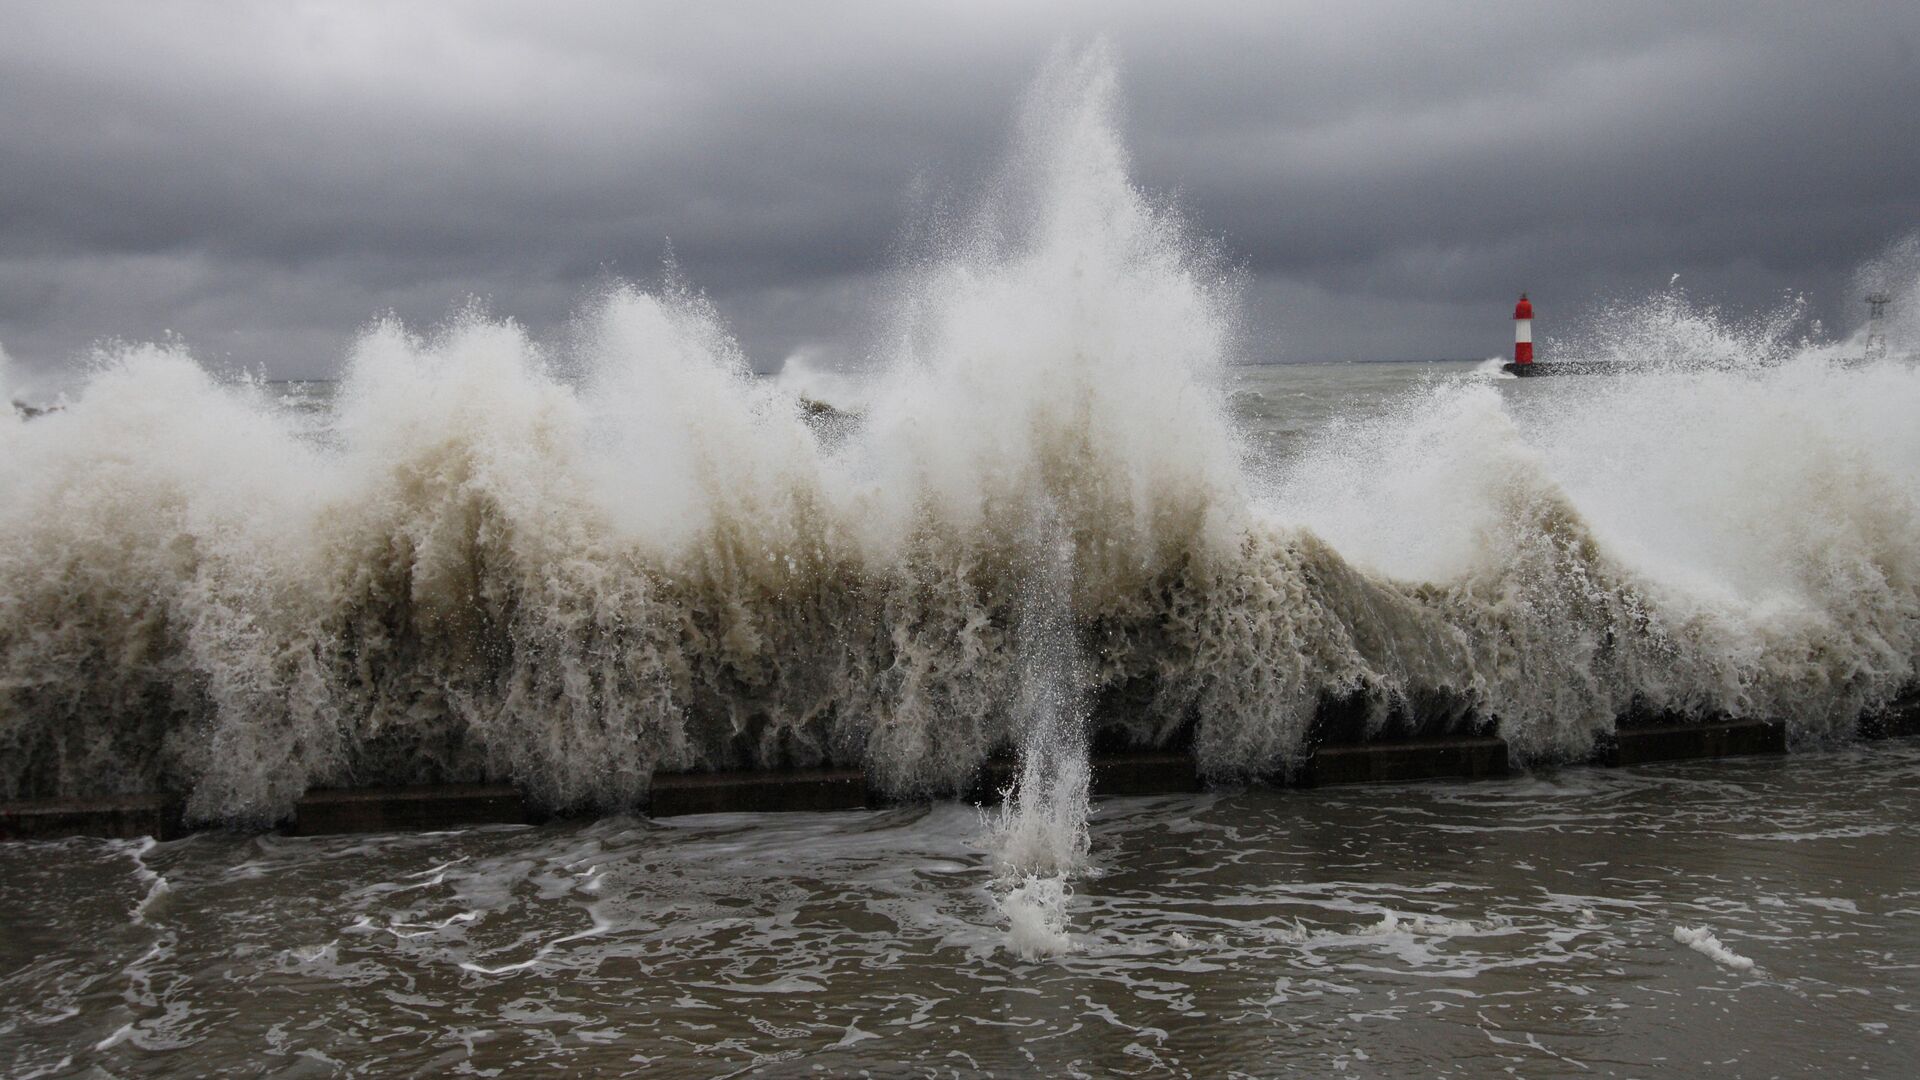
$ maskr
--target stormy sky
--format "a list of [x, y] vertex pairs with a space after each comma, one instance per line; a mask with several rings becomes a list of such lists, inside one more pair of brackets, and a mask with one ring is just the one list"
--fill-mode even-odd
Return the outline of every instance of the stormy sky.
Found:
[[324, 3], [96, 4], [0, 2], [0, 341], [19, 372], [58, 382], [98, 340], [179, 336], [210, 364], [299, 377], [333, 372], [359, 329], [385, 310], [430, 325], [473, 296], [547, 334], [609, 275], [655, 280], [669, 241], [682, 274], [711, 297], [763, 371], [801, 348], [857, 354], [918, 216], [993, 174], [1020, 94], [1055, 43], [1106, 37], [1119, 57], [1136, 180], [1168, 197], [1247, 274], [1247, 360], [1473, 357], [1504, 351], [1513, 293], [1532, 290], [1545, 334], [1601, 304], [1662, 290], [1676, 272], [1692, 294], [1740, 310], [1770, 307], [1798, 289], [1836, 326], [1863, 316], [1848, 277], [1856, 265], [1920, 223], [1920, 3], [1896, 2], [1122, 4]]

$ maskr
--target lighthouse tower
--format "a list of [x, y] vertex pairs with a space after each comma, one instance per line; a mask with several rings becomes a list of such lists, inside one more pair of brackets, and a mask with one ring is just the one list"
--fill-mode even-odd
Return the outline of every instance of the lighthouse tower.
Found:
[[1523, 291], [1516, 305], [1513, 317], [1515, 321], [1515, 339], [1514, 364], [1522, 367], [1533, 364], [1533, 349], [1531, 329], [1532, 305]]

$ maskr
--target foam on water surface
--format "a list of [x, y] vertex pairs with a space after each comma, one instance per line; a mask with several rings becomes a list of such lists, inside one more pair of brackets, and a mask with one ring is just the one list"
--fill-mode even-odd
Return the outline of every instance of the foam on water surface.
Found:
[[1753, 959], [1734, 952], [1723, 945], [1708, 927], [1686, 927], [1676, 925], [1672, 931], [1673, 939], [1719, 964], [1742, 973], [1751, 972], [1755, 966]]
[[[701, 816], [661, 824], [635, 819], [382, 837], [304, 839], [211, 832], [159, 845], [75, 840], [0, 848], [0, 901], [12, 916], [0, 943], [0, 1068], [13, 1075], [69, 1061], [122, 1075], [289, 1066], [314, 1053], [370, 1074], [453, 1068], [606, 1071], [645, 1059], [690, 1075], [789, 1069], [1136, 1075], [1324, 1074], [1363, 1051], [1379, 1073], [1582, 1075], [1611, 1066], [1638, 1073], [1710, 1058], [1740, 1072], [1830, 1068], [1896, 1073], [1920, 1025], [1912, 1013], [1920, 874], [1905, 855], [1919, 837], [1920, 750], [1901, 742], [1876, 749], [1578, 774], [1576, 784], [1521, 781], [1108, 800], [1088, 827], [1101, 872], [1073, 877], [1071, 896], [1055, 896], [1045, 875], [1016, 931], [990, 880], [997, 855], [974, 810], [948, 803], [872, 813]], [[1674, 927], [1702, 928], [1769, 968], [1763, 979], [1709, 961], [1674, 940]], [[172, 897], [131, 920], [151, 874], [166, 878]], [[1849, 835], [1862, 822], [1893, 823], [1886, 834]], [[1825, 839], [1773, 837], [1779, 824]]]

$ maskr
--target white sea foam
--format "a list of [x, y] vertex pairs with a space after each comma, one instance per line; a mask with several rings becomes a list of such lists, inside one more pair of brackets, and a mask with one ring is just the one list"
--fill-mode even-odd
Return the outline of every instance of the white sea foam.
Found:
[[1068, 933], [1066, 906], [1073, 895], [1064, 875], [1027, 876], [997, 895], [996, 900], [1008, 922], [1008, 949], [1028, 961], [1068, 954], [1074, 947], [1072, 936]]
[[[1378, 937], [1397, 935], [1428, 936], [1446, 937], [1479, 932], [1488, 927], [1470, 922], [1420, 914], [1404, 917], [1391, 911], [1383, 914], [1379, 922], [1361, 927], [1356, 932], [1359, 936]], [[1496, 922], [1489, 925], [1504, 928], [1505, 924]]]
[[[1677, 294], [1620, 312], [1577, 348], [1583, 355], [1696, 359], [1714, 370], [1591, 380], [1465, 381], [1420, 390], [1384, 421], [1338, 426], [1265, 489], [1247, 479], [1219, 385], [1235, 339], [1234, 279], [1127, 179], [1113, 66], [1100, 51], [1059, 57], [1024, 105], [1008, 167], [973, 216], [942, 238], [905, 278], [858, 430], [828, 451], [777, 383], [756, 382], [711, 308], [684, 286], [611, 288], [587, 305], [564, 343], [538, 343], [512, 321], [469, 310], [428, 335], [382, 322], [355, 346], [325, 439], [256, 386], [218, 383], [178, 345], [112, 349], [66, 412], [0, 428], [0, 798], [158, 789], [186, 793], [194, 819], [274, 820], [310, 785], [505, 777], [554, 808], [631, 806], [661, 766], [853, 763], [892, 793], [962, 790], [994, 750], [1029, 744], [1037, 726], [1082, 741], [1089, 725], [1144, 745], [1190, 736], [1204, 772], [1227, 779], [1289, 768], [1324, 698], [1364, 694], [1377, 720], [1397, 703], [1440, 725], [1470, 710], [1494, 718], [1523, 760], [1573, 757], [1633, 706], [1784, 717], [1799, 740], [1837, 736], [1913, 681], [1920, 648], [1920, 371], [1894, 363], [1844, 370], [1791, 317], [1737, 325]], [[1085, 856], [1070, 744], [1016, 793], [1051, 813], [1014, 819], [1008, 863], [1050, 873]], [[1072, 645], [1050, 691], [1026, 643], [1037, 550], [1057, 561], [1048, 634]]]
[[1692, 928], [1675, 925], [1672, 932], [1674, 940], [1678, 943], [1686, 945], [1717, 963], [1739, 972], [1749, 972], [1755, 967], [1754, 961], [1725, 947], [1707, 927]]

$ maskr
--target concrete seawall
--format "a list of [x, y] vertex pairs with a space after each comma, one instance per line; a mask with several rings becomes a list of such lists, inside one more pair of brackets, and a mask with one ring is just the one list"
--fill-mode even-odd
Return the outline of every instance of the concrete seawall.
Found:
[[149, 836], [166, 841], [184, 834], [178, 801], [166, 795], [143, 794], [74, 799], [53, 799], [0, 803], [0, 841], [40, 840], [79, 836], [122, 838]]
[[1622, 766], [1681, 760], [1787, 752], [1786, 726], [1761, 720], [1744, 720], [1712, 724], [1682, 725], [1672, 724], [1620, 729], [1601, 740], [1594, 759], [1596, 764]]
[[[298, 836], [442, 829], [487, 824], [533, 824], [539, 819], [514, 787], [497, 783], [312, 791], [301, 799], [282, 831]], [[707, 813], [850, 810], [886, 805], [858, 769], [657, 774], [646, 812], [656, 818]], [[1499, 778], [1510, 774], [1507, 744], [1496, 735], [1468, 734], [1322, 743], [1286, 786], [1315, 787], [1351, 784]], [[183, 834], [178, 800], [163, 794], [0, 803], [0, 840], [40, 840], [74, 836], [173, 838]], [[1641, 723], [1624, 726], [1600, 741], [1590, 764], [1613, 767], [1671, 761], [1786, 752], [1786, 727], [1759, 719], [1695, 724]], [[1204, 789], [1192, 756], [1175, 750], [1095, 754], [1092, 788], [1097, 797], [1195, 792]], [[1862, 722], [1863, 740], [1920, 735], [1920, 698], [1907, 698], [1895, 708]], [[1012, 761], [996, 760], [985, 768], [967, 798], [992, 803], [1010, 786], [1016, 769]]]
[[311, 791], [300, 799], [285, 831], [297, 836], [444, 829], [483, 824], [528, 824], [531, 818], [520, 792], [511, 785], [454, 784], [401, 787]]

